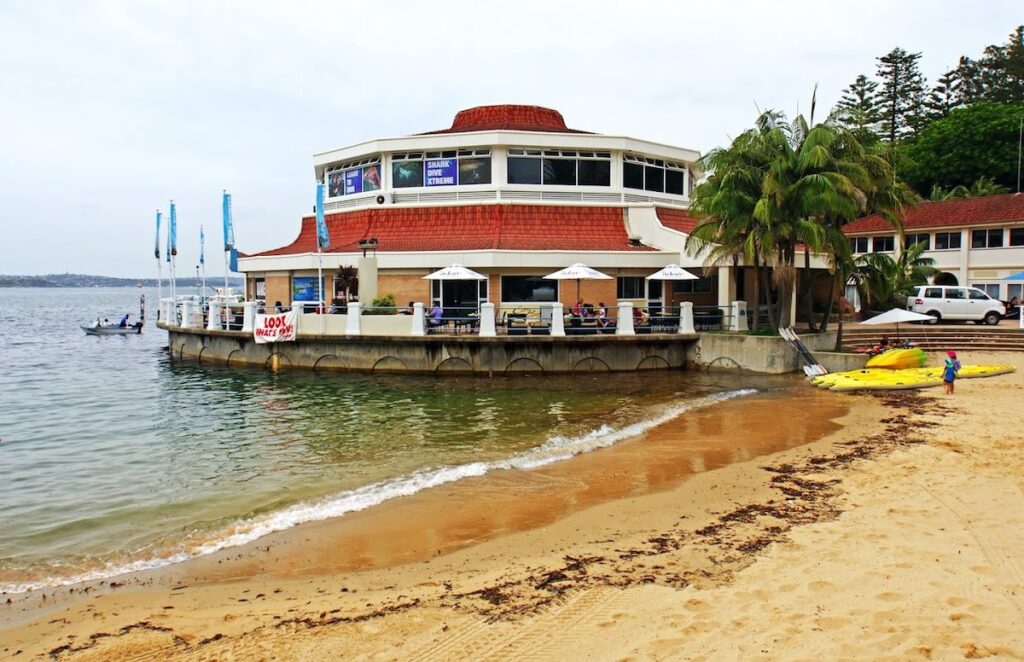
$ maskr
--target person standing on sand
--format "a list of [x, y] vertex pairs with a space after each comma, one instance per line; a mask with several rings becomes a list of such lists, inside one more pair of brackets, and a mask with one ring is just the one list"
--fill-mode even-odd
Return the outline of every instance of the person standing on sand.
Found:
[[954, 383], [958, 372], [961, 366], [960, 362], [957, 360], [955, 351], [948, 351], [944, 364], [943, 378], [945, 394], [954, 394]]

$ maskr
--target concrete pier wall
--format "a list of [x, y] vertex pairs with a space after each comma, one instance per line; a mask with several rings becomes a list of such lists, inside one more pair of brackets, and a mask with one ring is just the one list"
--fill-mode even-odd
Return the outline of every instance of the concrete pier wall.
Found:
[[[568, 373], [580, 371], [625, 372], [664, 369], [722, 369], [774, 374], [802, 371], [797, 353], [780, 338], [728, 333], [570, 336], [566, 337], [538, 336], [360, 336], [328, 335], [321, 337], [300, 336], [298, 342], [257, 344], [249, 332], [163, 327], [169, 334], [169, 349], [173, 359], [225, 365], [245, 365], [274, 369], [297, 368], [339, 371], [435, 374], [443, 373], [489, 375], [526, 372], [539, 373]], [[837, 354], [821, 350], [833, 347], [834, 333], [803, 338], [819, 362], [832, 372], [862, 368], [866, 357], [854, 354]]]

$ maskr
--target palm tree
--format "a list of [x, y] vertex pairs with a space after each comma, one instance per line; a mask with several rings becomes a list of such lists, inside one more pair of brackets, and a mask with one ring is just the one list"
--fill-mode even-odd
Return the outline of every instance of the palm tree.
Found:
[[[798, 246], [803, 246], [805, 275], [810, 273], [810, 252], [825, 253], [833, 273], [831, 302], [838, 282], [844, 284], [855, 268], [842, 225], [876, 211], [899, 230], [904, 206], [913, 200], [909, 189], [895, 179], [891, 165], [881, 152], [879, 143], [866, 148], [852, 132], [829, 123], [812, 125], [800, 115], [789, 125], [781, 113], [769, 111], [759, 117], [754, 128], [739, 136], [729, 147], [712, 151], [704, 164], [713, 175], [695, 190], [691, 211], [703, 219], [687, 240], [686, 249], [692, 254], [706, 249], [709, 262], [720, 261], [726, 256], [741, 256], [755, 268], [755, 302], [760, 303], [758, 283], [763, 283], [767, 291], [769, 323], [776, 329], [786, 318], [796, 278], [796, 255]], [[800, 282], [799, 298], [809, 315], [811, 297], [809, 277]]]
[[351, 291], [357, 287], [358, 283], [358, 272], [356, 268], [351, 266], [341, 266], [335, 275], [335, 291], [342, 290], [345, 292], [345, 301], [351, 300]]

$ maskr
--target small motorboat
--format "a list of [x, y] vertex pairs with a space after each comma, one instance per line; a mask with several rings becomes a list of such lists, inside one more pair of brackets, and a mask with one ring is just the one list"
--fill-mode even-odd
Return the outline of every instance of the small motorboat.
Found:
[[143, 326], [143, 322], [136, 322], [135, 324], [122, 327], [118, 324], [97, 325], [87, 326], [84, 325], [80, 328], [88, 335], [118, 335], [141, 334]]
[[140, 320], [134, 323], [128, 323], [129, 315], [125, 315], [121, 322], [115, 323], [101, 323], [98, 317], [94, 324], [87, 326], [83, 324], [80, 328], [88, 335], [132, 335], [141, 334], [145, 319], [145, 295], [140, 295]]

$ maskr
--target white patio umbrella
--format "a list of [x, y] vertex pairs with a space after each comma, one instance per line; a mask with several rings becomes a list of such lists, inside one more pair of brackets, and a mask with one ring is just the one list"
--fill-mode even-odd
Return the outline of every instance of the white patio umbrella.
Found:
[[598, 280], [611, 279], [612, 277], [589, 267], [581, 263], [577, 263], [545, 276], [542, 278], [554, 280], [576, 280], [577, 284], [577, 294], [576, 299], [579, 300], [580, 296], [580, 281], [584, 279], [591, 280]]
[[689, 272], [675, 264], [670, 264], [658, 271], [646, 277], [647, 279], [668, 280], [690, 280], [699, 279], [699, 277]]
[[422, 279], [442, 281], [441, 288], [441, 301], [444, 302], [443, 291], [443, 281], [487, 280], [487, 276], [481, 274], [465, 267], [457, 263], [453, 263], [441, 269], [424, 276]]
[[900, 308], [893, 308], [893, 309], [864, 321], [861, 323], [869, 325], [896, 324], [896, 332], [897, 340], [899, 337], [899, 322], [930, 321], [936, 320], [933, 316], [914, 312]]

